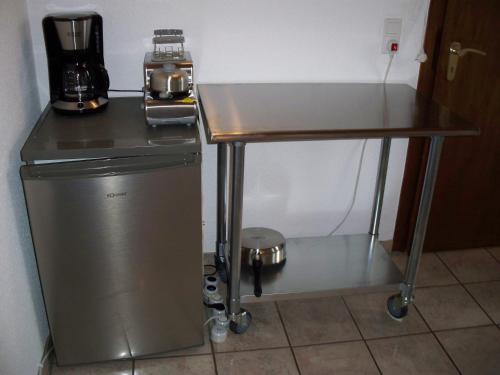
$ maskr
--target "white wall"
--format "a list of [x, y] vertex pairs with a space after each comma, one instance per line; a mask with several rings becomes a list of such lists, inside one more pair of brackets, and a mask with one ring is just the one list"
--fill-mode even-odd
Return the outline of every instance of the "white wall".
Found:
[[[154, 28], [183, 28], [187, 39], [187, 47], [192, 53], [195, 64], [197, 82], [314, 81], [378, 81], [382, 79], [389, 56], [381, 54], [383, 20], [387, 17], [403, 17], [402, 49], [395, 59], [389, 80], [415, 84], [419, 66], [414, 60], [420, 45], [427, 0], [314, 0], [310, 1], [288, 0], [193, 0], [189, 1], [167, 0], [92, 0], [80, 8], [97, 10], [104, 17], [105, 59], [113, 89], [137, 89], [143, 87], [141, 66], [144, 52], [150, 49], [150, 39]], [[281, 231], [287, 236], [326, 234], [341, 219], [350, 199], [360, 147], [359, 141], [249, 145], [247, 152], [244, 225], [268, 225]], [[48, 12], [76, 9], [73, 0], [28, 0], [41, 104], [48, 101], [46, 60], [40, 19]], [[362, 172], [359, 198], [349, 219], [338, 233], [366, 232], [369, 223], [379, 141], [369, 141]], [[395, 141], [393, 145], [381, 230], [381, 238], [392, 238], [402, 176], [406, 141]], [[205, 250], [212, 250], [215, 239], [215, 146], [204, 146], [204, 192]]]
[[0, 5], [0, 147], [0, 375], [35, 374], [41, 357], [44, 341], [48, 333], [27, 219], [19, 172], [20, 160], [19, 151], [40, 112], [27, 12], [25, 1], [13, 0], [1, 0]]

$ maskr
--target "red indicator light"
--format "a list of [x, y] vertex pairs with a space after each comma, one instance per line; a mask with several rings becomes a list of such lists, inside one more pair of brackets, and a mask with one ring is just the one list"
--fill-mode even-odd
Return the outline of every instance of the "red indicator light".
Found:
[[390, 49], [391, 47], [391, 52], [397, 52], [398, 50], [398, 43], [391, 43]]

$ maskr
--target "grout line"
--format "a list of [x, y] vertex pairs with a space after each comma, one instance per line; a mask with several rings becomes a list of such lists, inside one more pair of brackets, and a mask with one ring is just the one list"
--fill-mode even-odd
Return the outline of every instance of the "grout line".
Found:
[[[457, 286], [458, 285], [470, 296], [475, 303], [491, 322], [494, 324], [493, 320], [480, 304], [473, 296], [460, 279], [452, 270], [441, 257], [437, 251], [436, 256], [441, 262], [444, 266], [452, 275], [458, 282]], [[413, 304], [416, 310], [418, 310], [423, 319], [425, 323], [431, 330], [432, 335], [433, 335], [447, 356], [460, 374], [462, 373], [453, 359], [439, 339], [435, 332], [447, 331], [451, 331], [464, 329], [471, 328], [476, 328], [484, 325], [478, 326], [455, 328], [443, 330], [432, 330], [430, 326], [427, 322], [423, 314], [421, 314], [416, 304]], [[437, 286], [433, 288], [440, 288]], [[491, 326], [490, 324], [485, 326]]]
[[[368, 338], [364, 337], [359, 328], [358, 324], [354, 318], [354, 316], [350, 310], [346, 301], [342, 298], [356, 326], [360, 332], [361, 336], [364, 341], [375, 340], [379, 339], [392, 338], [396, 338], [406, 336], [410, 336], [428, 333], [432, 330], [430, 328], [426, 323], [428, 330], [429, 331], [409, 333], [405, 333], [397, 335], [391, 335], [387, 336], [375, 337]], [[423, 316], [419, 313], [421, 312], [417, 311], [418, 316], [420, 316], [423, 320]], [[415, 307], [413, 303], [412, 305]], [[408, 314], [410, 313], [409, 311]], [[424, 322], [425, 324], [425, 319]]]
[[483, 281], [479, 281], [467, 282], [463, 283], [464, 286], [469, 285], [485, 284], [490, 283], [500, 282], [500, 279], [494, 279], [492, 280]]
[[332, 341], [317, 343], [303, 344], [292, 346], [292, 348], [301, 348], [315, 346], [320, 346], [336, 344], [342, 344], [347, 343], [360, 342], [365, 340], [362, 337], [357, 339], [342, 340], [336, 341]]
[[[455, 274], [441, 257], [439, 254], [439, 252], [434, 252], [436, 258], [445, 268], [455, 280], [459, 285], [461, 282], [458, 277]], [[457, 284], [453, 284], [451, 285], [455, 285]]]
[[411, 336], [416, 336], [428, 334], [432, 332], [432, 331], [428, 330], [430, 331], [417, 332], [413, 333], [408, 333], [401, 335], [396, 335], [377, 337], [370, 338], [363, 340], [368, 342], [371, 341], [381, 340], [388, 339], [393, 339], [406, 337]]
[[487, 317], [494, 325], [495, 323], [495, 321], [493, 319], [482, 306], [473, 295], [467, 288], [465, 285], [461, 284], [463, 288], [466, 292], [479, 307]]
[[461, 280], [459, 278], [448, 265], [442, 257], [441, 258], [440, 252], [435, 252], [435, 253], [438, 258], [442, 263], [445, 267], [453, 276], [458, 282], [460, 284], [461, 284]]
[[458, 366], [453, 359], [444, 346], [439, 339], [435, 333], [435, 332], [432, 331], [431, 333], [433, 337], [434, 337], [438, 344], [442, 349], [445, 354], [448, 358], [454, 367], [455, 367], [459, 374], [462, 374], [462, 370], [461, 372]]
[[[430, 254], [434, 255], [434, 258], [437, 259], [438, 263], [444, 266], [445, 268], [449, 273], [452, 278], [455, 282], [443, 284], [439, 284], [419, 285], [418, 282], [418, 273], [417, 276], [417, 282], [415, 286], [415, 289], [420, 289], [431, 288], [441, 286], [443, 287], [448, 286], [453, 286], [459, 284], [460, 282], [453, 272], [449, 269], [441, 258], [436, 254], [439, 252], [431, 252], [426, 254]], [[408, 254], [406, 254], [405, 263], [406, 266], [408, 259]], [[404, 275], [405, 271], [401, 270], [402, 274]], [[422, 257], [424, 254], [426, 253], [422, 253]]]
[[264, 351], [264, 350], [271, 351], [277, 349], [289, 349], [292, 347], [288, 346], [277, 346], [275, 347], [270, 347], [246, 349], [231, 350], [216, 352], [214, 352], [214, 356], [216, 354], [229, 354], [245, 352]]
[[[284, 346], [265, 348], [260, 348], [239, 350], [235, 350], [216, 352], [213, 354], [227, 354], [258, 351], [269, 350], [293, 348], [299, 348], [315, 346], [323, 346], [328, 345], [349, 343], [365, 341], [374, 341], [378, 340], [400, 338], [410, 336], [415, 336], [429, 334], [434, 331], [424, 331], [422, 332], [412, 333], [408, 333], [400, 335], [394, 335], [388, 336], [376, 337], [365, 339], [362, 338], [358, 339], [335, 341], [331, 341], [318, 343], [302, 344], [289, 347], [290, 346]], [[489, 325], [474, 326], [437, 330], [434, 332], [443, 332], [461, 330], [465, 329], [480, 328], [496, 326], [495, 324], [487, 324]], [[209, 354], [194, 354], [188, 356], [198, 356], [207, 355]], [[180, 357], [187, 357], [185, 356], [177, 356]], [[172, 358], [171, 356], [166, 358]]]
[[491, 252], [489, 247], [485, 247], [484, 249], [486, 250], [488, 254], [489, 254], [499, 263], [500, 263], [500, 259], [499, 259]]
[[350, 316], [362, 340], [364, 340], [365, 339], [363, 334], [362, 333], [354, 316], [346, 301], [345, 300], [344, 296], [341, 296], [341, 300], [343, 304]]
[[[442, 284], [424, 285], [423, 286], [415, 285], [415, 290], [418, 289], [426, 289], [440, 287], [445, 287], [456, 286], [460, 284], [460, 282], [456, 281], [458, 282], [452, 283]], [[452, 277], [454, 277], [453, 274]]]
[[363, 340], [363, 343], [367, 349], [369, 354], [373, 361], [377, 369], [381, 375], [383, 374], [382, 370], [380, 369], [379, 365], [376, 360], [366, 340]]
[[458, 366], [452, 358], [438, 338], [434, 331], [432, 329], [430, 325], [425, 318], [423, 314], [419, 311], [418, 307], [414, 304], [413, 303], [414, 310], [418, 312], [425, 324], [428, 328], [430, 332], [429, 332], [434, 338], [438, 343], [439, 346], [441, 347], [445, 354], [449, 359], [460, 375], [462, 373], [458, 367]]
[[282, 317], [280, 309], [278, 304], [275, 300], [274, 304], [285, 334], [290, 350], [291, 350], [294, 361], [299, 374], [300, 375], [301, 373], [296, 356], [291, 343], [286, 327], [286, 326]]
[[[459, 283], [463, 285], [465, 283], [471, 283], [469, 282], [463, 282], [453, 271], [439, 254], [440, 254], [439, 250], [438, 252], [434, 252], [444, 265], [446, 267], [448, 271], [452, 273], [453, 276], [457, 279]], [[480, 248], [466, 249], [469, 250], [482, 250], [486, 252], [493, 260], [500, 263], [500, 260], [499, 260], [489, 252], [487, 248], [483, 247], [478, 247]], [[476, 281], [478, 282], [499, 281], [500, 281], [499, 279], [494, 279], [496, 280], [492, 280]]]
[[354, 316], [354, 315], [348, 305], [343, 296], [341, 296], [341, 301], [342, 301], [352, 320], [355, 326], [358, 331], [360, 336], [372, 359], [376, 367], [379, 372], [379, 374], [382, 374], [382, 371], [379, 366], [374, 356], [365, 339]]
[[483, 328], [497, 326], [496, 324], [483, 324], [485, 325], [470, 326], [454, 328], [442, 329], [432, 331], [438, 333], [445, 332], [449, 332], [465, 330], [470, 329]]
[[410, 304], [412, 305], [415, 310], [422, 319], [422, 320], [429, 330], [429, 332], [433, 332], [433, 331], [430, 324], [429, 324], [420, 310], [415, 303]]
[[[472, 299], [476, 304], [483, 312], [490, 321], [494, 324], [495, 324], [494, 320], [491, 317], [485, 310], [472, 294], [466, 287], [464, 283], [457, 277], [456, 278], [459, 282], [459, 284], [466, 292]], [[449, 266], [442, 260], [443, 263], [448, 270], [453, 273], [453, 272]], [[489, 254], [489, 253], [486, 249], [485, 251]]]
[[[201, 356], [205, 356], [211, 354], [209, 353], [202, 353], [182, 354], [170, 354], [167, 351], [165, 355], [154, 355], [145, 357], [141, 357], [135, 358], [136, 361], [155, 360], [160, 359], [177, 358], [182, 357]], [[190, 348], [185, 348], [187, 349], [177, 349], [180, 350], [186, 350]]]

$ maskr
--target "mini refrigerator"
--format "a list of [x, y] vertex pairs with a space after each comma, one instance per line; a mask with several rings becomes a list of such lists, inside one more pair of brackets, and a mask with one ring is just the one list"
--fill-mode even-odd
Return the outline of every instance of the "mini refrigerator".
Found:
[[165, 127], [156, 129], [145, 125], [140, 98], [117, 98], [111, 100], [107, 109], [101, 113], [79, 117], [71, 117], [58, 114], [47, 108], [23, 148], [21, 156], [27, 164], [21, 167], [21, 172], [32, 235], [46, 310], [58, 364], [63, 365], [138, 357], [203, 344], [201, 212], [201, 148], [196, 126]]

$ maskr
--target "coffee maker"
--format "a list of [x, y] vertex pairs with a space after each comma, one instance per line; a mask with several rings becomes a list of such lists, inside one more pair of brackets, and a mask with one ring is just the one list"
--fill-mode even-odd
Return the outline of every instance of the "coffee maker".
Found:
[[102, 17], [94, 12], [50, 14], [43, 19], [43, 29], [47, 54], [50, 89], [50, 100], [54, 109], [60, 112], [71, 114], [78, 114], [102, 110], [108, 103], [109, 78], [104, 65], [103, 48]]

